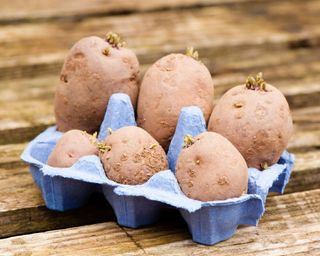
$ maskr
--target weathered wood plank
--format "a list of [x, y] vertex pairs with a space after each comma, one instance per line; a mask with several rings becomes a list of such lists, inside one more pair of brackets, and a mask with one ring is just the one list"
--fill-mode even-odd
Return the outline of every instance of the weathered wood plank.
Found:
[[[26, 167], [16, 166], [14, 168], [6, 169], [4, 168], [0, 169], [0, 237], [4, 237], [32, 232], [36, 232], [50, 229], [60, 227], [60, 228], [91, 223], [99, 222], [103, 220], [114, 220], [114, 216], [111, 209], [102, 196], [98, 197], [93, 197], [93, 201], [86, 207], [71, 212], [63, 213], [59, 213], [51, 211], [45, 208], [44, 203], [38, 190], [33, 183], [32, 178]], [[300, 191], [316, 189], [320, 187], [320, 150], [303, 153], [296, 153], [296, 164], [289, 184], [286, 189], [286, 193], [292, 193]], [[28, 216], [28, 218], [21, 218], [22, 215]], [[0, 158], [4, 162], [6, 160]], [[16, 147], [21, 149], [21, 146]]]
[[[201, 255], [214, 254], [226, 256], [239, 255], [258, 256], [273, 255], [271, 256], [284, 255], [319, 255], [315, 253], [320, 251], [320, 243], [319, 239], [320, 231], [320, 227], [319, 223], [315, 222], [311, 224], [299, 223], [299, 226], [292, 223], [290, 229], [279, 228], [270, 230], [267, 226], [262, 225], [258, 228], [246, 228], [240, 229], [234, 237], [220, 244], [211, 247], [209, 246], [196, 245], [190, 240], [164, 244], [162, 245], [144, 249], [147, 255]], [[283, 225], [289, 225], [291, 224], [286, 223]]]
[[102, 255], [127, 252], [131, 255], [199, 255], [216, 253], [223, 256], [230, 255], [272, 255], [292, 255], [307, 252], [316, 252], [320, 247], [320, 226], [319, 222], [320, 214], [320, 189], [275, 197], [268, 198], [266, 212], [258, 227], [241, 227], [231, 239], [212, 246], [205, 246], [193, 243], [190, 239], [183, 221], [175, 215], [172, 219], [143, 229], [119, 229], [114, 223], [100, 224], [19, 236], [0, 240], [0, 254], [12, 255], [18, 253], [34, 253], [31, 255], [40, 255], [52, 253], [66, 255], [83, 254], [90, 255], [98, 253]]
[[290, 181], [286, 187], [285, 193], [292, 193], [300, 191], [305, 191], [320, 188], [320, 151], [319, 150], [315, 151], [309, 151], [305, 153], [296, 153], [295, 155], [296, 159], [294, 169], [291, 176]]
[[319, 222], [320, 212], [320, 189], [311, 191], [298, 193], [269, 198], [266, 205], [266, 212], [258, 227], [246, 227], [238, 229], [237, 233], [231, 239], [211, 247], [194, 244], [191, 240], [182, 240], [177, 242], [169, 240], [180, 236], [185, 231], [179, 230], [175, 232], [170, 232], [170, 227], [162, 229], [156, 226], [140, 230], [127, 230], [134, 240], [144, 249], [147, 254], [156, 255], [201, 255], [213, 253], [221, 255], [293, 255], [294, 253], [312, 251], [320, 248], [320, 226]]
[[[289, 143], [288, 147], [290, 151], [291, 152], [306, 152], [310, 150], [313, 150], [320, 149], [320, 128], [319, 126], [316, 130], [306, 131], [296, 131], [293, 136]], [[303, 129], [303, 127], [300, 128]]]
[[24, 163], [21, 161], [20, 156], [20, 155], [24, 149], [26, 147], [27, 143], [23, 143], [21, 144], [14, 144], [4, 145], [0, 145], [0, 168], [12, 169], [15, 167], [22, 166], [20, 167], [24, 166]]
[[[223, 6], [192, 11], [184, 10], [181, 17], [175, 12], [164, 12], [124, 17], [119, 17], [117, 21], [110, 17], [90, 19], [74, 24], [68, 20], [61, 23], [23, 24], [15, 26], [4, 26], [0, 33], [0, 52], [1, 60], [0, 67], [2, 79], [7, 78], [0, 83], [0, 96], [2, 100], [0, 104], [0, 144], [28, 141], [47, 126], [53, 124], [52, 107], [54, 86], [58, 81], [58, 73], [66, 51], [74, 41], [85, 35], [94, 33], [102, 35], [104, 29], [110, 25], [118, 27], [118, 22], [123, 20], [127, 24], [136, 24], [138, 29], [142, 23], [151, 27], [131, 34], [121, 26], [121, 31], [128, 39], [129, 44], [137, 51], [142, 63], [150, 63], [163, 54], [175, 50], [181, 51], [187, 44], [193, 44], [199, 47], [204, 61], [215, 75], [216, 95], [218, 96], [235, 84], [242, 83], [247, 74], [263, 70], [267, 80], [279, 87], [286, 95], [290, 104], [294, 108], [304, 106], [313, 106], [317, 104], [320, 96], [320, 65], [317, 57], [320, 53], [318, 47], [320, 40], [316, 31], [319, 18], [316, 11], [320, 8], [316, 1], [309, 1], [293, 5], [286, 1], [270, 3], [262, 3], [252, 6], [235, 6], [232, 10]], [[304, 14], [295, 25], [298, 29], [291, 29], [288, 22], [289, 17], [299, 17], [300, 9], [304, 9]], [[265, 28], [253, 38], [248, 36], [249, 32], [255, 30], [257, 26]], [[232, 22], [235, 18], [241, 20], [239, 28], [235, 33]], [[26, 76], [37, 77], [18, 80], [12, 78]], [[190, 24], [190, 32], [183, 29], [184, 24]], [[284, 19], [279, 13], [279, 9], [288, 14]], [[159, 31], [159, 21], [164, 23], [163, 30]], [[173, 25], [167, 22], [170, 17], [175, 21]], [[143, 65], [143, 71], [149, 65]], [[250, 22], [254, 17], [255, 23]], [[176, 34], [172, 40], [172, 33]], [[159, 38], [159, 34], [165, 35]]]
[[33, 183], [32, 178], [28, 171], [26, 166], [13, 169], [0, 169], [0, 192], [1, 190], [0, 198], [0, 213], [8, 209], [14, 210], [23, 208], [36, 207], [40, 205], [43, 205], [41, 196], [36, 187]]
[[101, 195], [93, 197], [90, 201], [84, 208], [63, 213], [51, 211], [45, 207], [40, 193], [33, 182], [31, 176], [26, 167], [18, 167], [14, 169], [0, 169], [0, 237], [5, 237], [19, 234], [23, 234], [38, 231], [69, 227], [100, 222], [112, 219], [114, 221], [114, 215], [109, 205]]
[[308, 125], [308, 123], [314, 124], [316, 126], [320, 121], [320, 115], [318, 115], [320, 112], [320, 106], [315, 106], [317, 107], [302, 108], [294, 110], [293, 114], [294, 118], [294, 122], [300, 125], [301, 123], [301, 129], [305, 129], [304, 126], [304, 125]]
[[[95, 34], [102, 36], [110, 29], [116, 31], [125, 37], [128, 43], [138, 54], [140, 61], [144, 64], [153, 62], [161, 56], [169, 52], [184, 50], [187, 45], [193, 45], [198, 48], [203, 56], [208, 56], [204, 61], [210, 66], [214, 64], [216, 72], [222, 72], [228, 69], [219, 66], [227, 61], [234, 63], [237, 58], [241, 61], [247, 59], [264, 65], [259, 59], [260, 52], [266, 51], [273, 52], [274, 57], [284, 49], [292, 49], [314, 47], [320, 44], [320, 30], [318, 26], [319, 20], [318, 14], [320, 7], [319, 1], [309, 0], [304, 2], [299, 1], [294, 4], [290, 1], [261, 2], [254, 4], [247, 4], [237, 5], [232, 8], [223, 6], [193, 10], [184, 10], [179, 12], [171, 11], [124, 16], [91, 18], [81, 21], [67, 20], [55, 23], [25, 24], [10, 26], [3, 26], [0, 33], [0, 56], [2, 60], [0, 64], [0, 74], [2, 78], [7, 78], [38, 75], [45, 73], [56, 74], [60, 68], [64, 56], [68, 48], [81, 37]], [[219, 61], [212, 62], [209, 56], [215, 56]], [[234, 30], [234, 22], [237, 22], [237, 30]], [[247, 52], [239, 58], [238, 57], [241, 52]], [[255, 31], [254, 37], [250, 34]]]
[[103, 1], [91, 1], [90, 4], [84, 0], [77, 1], [77, 5], [60, 0], [52, 0], [45, 3], [37, 1], [28, 0], [23, 2], [19, 0], [10, 1], [8, 0], [1, 0], [0, 19], [0, 24], [6, 24], [22, 22], [31, 22], [49, 20], [74, 19], [78, 20], [88, 17], [117, 15], [122, 14], [129, 14], [139, 12], [148, 12], [160, 10], [194, 8], [205, 7], [215, 5], [225, 5], [251, 2], [252, 3], [257, 2], [257, 0], [208, 0], [204, 1], [194, 0], [169, 0], [153, 1], [141, 0], [135, 1], [123, 0], [120, 2], [115, 0]]
[[0, 254], [3, 255], [60, 255], [115, 255], [127, 252], [138, 252], [141, 250], [123, 230], [119, 226], [114, 223], [103, 223], [94, 225], [39, 233], [0, 240]]
[[[18, 235], [44, 231], [57, 229], [78, 226], [103, 222], [108, 221], [115, 221], [115, 216], [110, 206], [101, 195], [96, 195], [89, 201], [87, 205], [80, 209], [72, 210], [63, 213], [49, 210], [43, 204], [42, 199], [39, 206], [35, 206], [27, 208], [23, 208], [10, 211], [2, 212], [0, 210], [0, 238]], [[39, 192], [35, 195], [38, 197]]]

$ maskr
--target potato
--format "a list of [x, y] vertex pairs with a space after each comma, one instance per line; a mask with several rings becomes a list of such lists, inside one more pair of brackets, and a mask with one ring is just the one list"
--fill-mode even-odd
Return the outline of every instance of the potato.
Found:
[[49, 156], [47, 163], [49, 166], [65, 168], [70, 167], [80, 158], [87, 155], [98, 155], [98, 150], [96, 146], [95, 147], [96, 142], [96, 138], [91, 135], [79, 130], [70, 130], [64, 134], [59, 140], [55, 146], [53, 150]]
[[221, 134], [231, 141], [244, 157], [249, 167], [254, 167], [259, 169], [263, 169], [275, 163], [279, 160], [281, 154], [285, 149], [292, 134], [293, 128], [292, 120], [288, 104], [285, 98], [281, 92], [270, 84], [266, 84], [262, 78], [261, 72], [256, 78], [249, 77], [245, 85], [236, 86], [225, 93], [216, 105], [211, 116], [208, 129]]
[[61, 73], [60, 82], [56, 89], [54, 106], [55, 114], [58, 130], [64, 132], [73, 129], [78, 129], [87, 131], [91, 133], [98, 131], [104, 115], [109, 98], [114, 93], [122, 92], [129, 95], [134, 106], [135, 106], [138, 94], [138, 84], [139, 64], [136, 55], [129, 49], [122, 46], [119, 37], [112, 33], [108, 33], [106, 40], [93, 36], [84, 38], [77, 42], [71, 49], [65, 60]]
[[231, 142], [219, 134], [212, 132], [204, 132], [194, 138], [188, 137], [187, 143], [181, 152], [177, 161], [176, 176], [182, 191], [190, 198], [202, 201], [207, 201], [222, 200], [230, 198], [238, 197], [247, 192], [248, 180], [248, 169], [245, 160], [237, 149], [233, 146]]
[[119, 183], [132, 185], [141, 184], [145, 182], [156, 173], [160, 171], [168, 168], [168, 164], [165, 152], [156, 140], [149, 134], [141, 128], [132, 126], [128, 126], [119, 129], [111, 134], [105, 141], [105, 147], [104, 152], [101, 156], [101, 158], [106, 174], [108, 178]]
[[167, 150], [169, 144], [174, 133], [181, 108], [188, 106], [198, 106], [203, 112], [206, 122], [208, 120], [212, 111], [214, 90], [213, 83], [210, 73], [204, 64], [192, 58], [196, 52], [188, 55], [178, 54], [171, 54], [162, 58], [152, 65], [147, 71], [143, 79], [140, 89], [137, 112], [138, 118], [138, 125], [148, 132]]

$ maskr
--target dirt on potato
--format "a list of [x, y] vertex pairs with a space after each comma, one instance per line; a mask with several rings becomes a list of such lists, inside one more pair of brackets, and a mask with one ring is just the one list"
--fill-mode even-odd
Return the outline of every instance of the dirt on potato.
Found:
[[160, 171], [168, 169], [168, 164], [165, 152], [156, 140], [149, 134], [141, 128], [132, 126], [124, 127], [112, 133], [105, 141], [105, 148], [104, 153], [100, 156], [107, 176], [110, 179], [119, 183], [134, 185], [145, 183], [151, 176]]

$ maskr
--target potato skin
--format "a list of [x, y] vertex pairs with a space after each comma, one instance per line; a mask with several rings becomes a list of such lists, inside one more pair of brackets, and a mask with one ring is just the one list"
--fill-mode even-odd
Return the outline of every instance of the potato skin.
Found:
[[181, 109], [187, 106], [198, 106], [204, 114], [205, 120], [208, 121], [213, 107], [213, 101], [214, 91], [213, 82], [210, 73], [204, 64], [192, 58], [182, 54], [170, 54], [160, 59], [149, 68], [145, 75], [141, 84], [137, 110], [138, 120], [138, 125], [151, 134], [162, 146], [166, 151], [172, 138]]
[[98, 155], [98, 151], [94, 144], [96, 140], [92, 135], [85, 133], [79, 130], [70, 130], [64, 134], [57, 143], [53, 150], [49, 156], [47, 163], [49, 166], [65, 168], [70, 167], [80, 158], [87, 155]]
[[288, 103], [282, 93], [276, 88], [271, 85], [267, 84], [267, 91], [255, 90], [248, 89], [243, 85], [236, 86], [225, 93], [214, 108], [208, 126], [208, 130], [216, 132], [221, 134], [231, 141], [244, 157], [249, 167], [260, 169], [262, 164], [266, 163], [270, 166], [278, 161], [282, 153], [285, 149], [292, 134], [293, 130], [293, 125]]
[[237, 149], [233, 146], [231, 142], [219, 134], [212, 132], [204, 132], [194, 138], [194, 144], [182, 150], [177, 161], [176, 172], [176, 177], [183, 192], [189, 197], [197, 200], [204, 201], [224, 200], [230, 198], [238, 197], [247, 192], [248, 178], [248, 169], [245, 160]]
[[145, 183], [149, 178], [157, 172], [168, 169], [168, 164], [165, 152], [156, 140], [149, 134], [141, 128], [132, 126], [124, 127], [112, 133], [105, 141], [106, 145], [111, 147], [111, 151], [105, 151], [101, 158], [106, 174], [108, 178], [119, 183], [133, 185]]
[[[56, 89], [54, 106], [55, 114], [58, 130], [64, 132], [73, 129], [77, 129], [84, 130], [91, 133], [98, 131], [104, 115], [109, 98], [114, 93], [121, 92], [129, 95], [134, 106], [135, 106], [138, 94], [138, 84], [139, 64], [136, 56], [130, 49], [121, 47], [119, 49], [111, 47], [108, 42], [98, 37], [92, 36], [81, 39], [73, 46], [65, 60], [61, 73], [60, 82]], [[110, 52], [108, 56], [103, 54], [103, 50], [109, 47]]]

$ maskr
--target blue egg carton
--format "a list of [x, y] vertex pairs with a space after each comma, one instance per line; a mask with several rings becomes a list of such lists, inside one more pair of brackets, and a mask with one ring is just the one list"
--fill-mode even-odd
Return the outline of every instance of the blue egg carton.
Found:
[[[182, 148], [184, 134], [190, 134], [195, 136], [206, 130], [205, 122], [201, 110], [196, 107], [187, 107], [182, 109], [174, 136], [170, 145], [167, 157], [169, 162], [170, 170], [164, 170], [155, 174], [145, 183], [141, 185], [126, 185], [117, 183], [111, 180], [106, 176], [99, 157], [93, 155], [81, 157], [71, 168], [59, 168], [48, 166], [46, 162], [55, 145], [62, 135], [54, 126], [47, 129], [30, 142], [20, 157], [30, 165], [30, 170], [34, 180], [41, 192], [47, 207], [53, 210], [64, 211], [81, 207], [86, 204], [92, 193], [101, 192], [113, 208], [119, 224], [128, 227], [135, 228], [151, 224], [157, 221], [165, 209], [169, 207], [178, 209], [188, 226], [193, 240], [199, 243], [211, 245], [230, 238], [240, 224], [251, 225], [257, 225], [265, 210], [264, 205], [265, 199], [269, 191], [282, 193], [289, 179], [295, 157], [287, 152], [283, 153], [278, 163], [263, 171], [252, 168], [248, 168], [248, 193], [236, 198], [218, 201], [203, 202], [186, 197], [181, 190], [175, 176], [175, 166], [177, 158]], [[97, 139], [104, 139], [108, 134], [108, 128], [116, 130], [122, 127], [136, 125], [133, 107], [128, 96], [124, 94], [119, 93], [111, 96], [99, 134]]]

